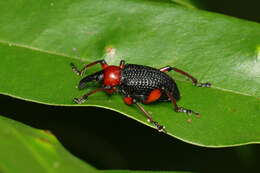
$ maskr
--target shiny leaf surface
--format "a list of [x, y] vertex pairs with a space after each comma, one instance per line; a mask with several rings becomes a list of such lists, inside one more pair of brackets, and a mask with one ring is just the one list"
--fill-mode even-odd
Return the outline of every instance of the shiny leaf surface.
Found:
[[[145, 105], [145, 109], [151, 113], [155, 120], [166, 126], [168, 134], [187, 142], [208, 147], [219, 147], [239, 145], [260, 142], [260, 99], [260, 28], [259, 24], [212, 13], [182, 7], [166, 1], [148, 0], [96, 0], [58, 1], [42, 0], [36, 1], [29, 0], [25, 1], [1, 1], [0, 32], [0, 93], [27, 100], [54, 105], [79, 106], [93, 106], [102, 107], [120, 112], [125, 115], [138, 121], [151, 126], [137, 109], [133, 106], [127, 106], [122, 101], [122, 97], [118, 95], [109, 96], [104, 93], [98, 93], [90, 97], [88, 101], [82, 105], [77, 105], [73, 103], [72, 99], [92, 90], [95, 86], [93, 85], [81, 92], [75, 88], [80, 78], [73, 74], [69, 65], [72, 62], [81, 67], [85, 64], [100, 59], [105, 59], [111, 64], [118, 64], [121, 59], [125, 59], [127, 63], [143, 64], [158, 68], [168, 65], [175, 66], [188, 72], [204, 82], [209, 82], [213, 83], [213, 88], [199, 88], [192, 86], [190, 82], [183, 77], [173, 72], [168, 73], [175, 78], [181, 92], [182, 97], [178, 104], [184, 107], [192, 109], [201, 113], [202, 118], [189, 117], [181, 113], [174, 112], [170, 103], [164, 103]], [[97, 71], [100, 67], [96, 66], [88, 70], [87, 75]]]

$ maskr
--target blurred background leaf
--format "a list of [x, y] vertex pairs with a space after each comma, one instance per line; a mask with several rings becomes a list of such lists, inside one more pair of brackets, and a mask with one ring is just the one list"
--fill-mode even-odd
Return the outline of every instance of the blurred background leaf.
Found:
[[0, 127], [1, 125], [0, 134], [0, 172], [3, 173], [40, 172], [64, 172], [62, 173], [71, 172], [90, 172], [88, 173], [96, 172], [96, 169], [80, 160], [68, 153], [51, 133], [47, 131], [34, 129], [30, 127], [9, 119], [0, 116]]

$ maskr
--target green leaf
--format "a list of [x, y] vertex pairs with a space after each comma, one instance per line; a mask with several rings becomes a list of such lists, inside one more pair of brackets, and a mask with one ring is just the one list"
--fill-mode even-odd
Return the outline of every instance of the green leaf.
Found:
[[175, 3], [187, 8], [195, 9], [201, 6], [199, 2], [196, 0], [171, 0], [172, 2], [176, 2]]
[[[175, 78], [182, 95], [179, 105], [202, 113], [202, 118], [188, 117], [181, 113], [174, 112], [170, 103], [164, 103], [145, 105], [145, 109], [151, 113], [155, 120], [166, 126], [168, 134], [184, 141], [198, 145], [210, 147], [218, 147], [239, 145], [260, 142], [260, 118], [258, 117], [260, 108], [260, 24], [211, 13], [182, 7], [164, 1], [148, 0], [98, 0], [56, 1], [42, 0], [36, 1], [13, 1], [0, 1], [0, 53], [1, 57], [0, 70], [0, 93], [27, 100], [53, 105], [80, 106], [95, 106], [114, 110], [145, 124], [151, 126], [136, 107], [125, 105], [119, 95], [108, 96], [104, 93], [98, 93], [90, 97], [88, 101], [82, 105], [73, 104], [72, 99], [92, 90], [94, 85], [83, 91], [78, 91], [75, 87], [80, 79], [72, 73], [69, 65], [70, 61], [81, 67], [86, 63], [105, 58], [110, 64], [118, 64], [122, 57], [128, 63], [142, 64], [158, 68], [168, 65], [175, 66], [189, 72], [201, 81], [213, 83], [213, 88], [198, 88], [191, 85], [184, 77], [172, 72], [168, 74]], [[87, 75], [101, 68], [97, 66], [90, 69]]]
[[0, 116], [0, 141], [1, 139], [0, 148], [0, 173], [28, 173], [32, 172], [43, 173], [47, 172], [51, 173], [53, 172], [57, 173], [60, 172], [64, 173], [79, 172], [89, 172], [87, 173], [97, 172], [96, 169], [73, 156], [67, 151], [63, 147], [58, 141], [50, 132], [42, 130], [34, 129], [30, 127], [9, 119]]

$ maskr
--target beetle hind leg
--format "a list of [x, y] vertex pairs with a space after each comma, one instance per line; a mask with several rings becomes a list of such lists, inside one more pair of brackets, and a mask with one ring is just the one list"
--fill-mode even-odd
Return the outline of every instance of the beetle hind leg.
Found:
[[194, 110], [184, 108], [177, 105], [176, 100], [170, 92], [167, 92], [167, 95], [170, 99], [174, 107], [174, 109], [176, 112], [180, 112], [190, 115], [194, 114], [195, 115], [199, 117], [201, 115], [197, 112], [193, 111]]
[[188, 77], [188, 78], [192, 80], [193, 85], [200, 87], [211, 87], [211, 83], [207, 82], [206, 83], [202, 83], [198, 82], [198, 80], [194, 77], [188, 73], [180, 69], [174, 67], [168, 66], [164, 67], [159, 70], [162, 72], [168, 72], [174, 70], [174, 71], [179, 73], [183, 75]]

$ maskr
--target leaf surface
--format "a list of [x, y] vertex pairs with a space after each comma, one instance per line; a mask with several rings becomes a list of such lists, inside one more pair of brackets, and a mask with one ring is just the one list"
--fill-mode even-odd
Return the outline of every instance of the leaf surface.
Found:
[[[145, 109], [151, 113], [155, 120], [166, 126], [168, 134], [187, 142], [208, 147], [218, 147], [239, 145], [260, 142], [260, 86], [260, 28], [259, 24], [212, 13], [182, 7], [166, 1], [146, 0], [96, 0], [58, 1], [42, 0], [36, 1], [29, 0], [25, 1], [0, 1], [0, 76], [0, 93], [27, 100], [54, 105], [79, 106], [93, 106], [102, 107], [120, 112], [125, 115], [138, 121], [151, 126], [134, 106], [127, 106], [122, 101], [122, 97], [118, 95], [109, 96], [104, 93], [98, 93], [90, 97], [88, 101], [82, 105], [77, 105], [72, 102], [73, 98], [81, 95], [95, 88], [93, 84], [87, 89], [79, 92], [75, 87], [80, 79], [72, 73], [69, 65], [71, 61], [81, 67], [85, 64], [100, 59], [104, 59], [111, 64], [118, 64], [121, 59], [125, 59], [127, 63], [142, 64], [158, 68], [168, 65], [174, 66], [188, 72], [203, 82], [209, 82], [213, 83], [213, 88], [198, 88], [193, 86], [182, 76], [170, 71], [169, 75], [175, 78], [181, 92], [182, 97], [178, 104], [201, 113], [202, 118], [188, 117], [183, 114], [174, 112], [170, 103], [164, 103], [145, 105]], [[87, 71], [88, 75], [100, 69], [98, 65]]]
[[28, 173], [33, 172], [43, 173], [47, 172], [52, 173], [56, 173], [63, 172], [61, 173], [78, 172], [87, 172], [92, 173], [96, 172], [96, 169], [73, 156], [67, 151], [63, 147], [58, 141], [50, 132], [42, 130], [34, 129], [30, 127], [12, 120], [0, 116], [0, 141], [1, 139], [0, 148], [0, 172], [7, 173], [19, 173], [24, 172]]
[[200, 6], [201, 3], [199, 1], [195, 0], [170, 0], [173, 2], [187, 8], [195, 9], [200, 7], [201, 5]]

